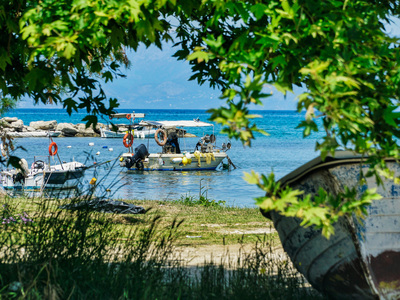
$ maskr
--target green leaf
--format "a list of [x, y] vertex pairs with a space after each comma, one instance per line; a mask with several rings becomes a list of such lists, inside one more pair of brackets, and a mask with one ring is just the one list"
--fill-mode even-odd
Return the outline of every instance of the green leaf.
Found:
[[252, 184], [258, 184], [260, 179], [259, 174], [255, 173], [252, 169], [251, 173], [244, 172], [244, 176], [243, 178], [247, 183]]
[[75, 54], [76, 50], [75, 46], [71, 43], [67, 43], [67, 44], [64, 51], [63, 55], [68, 59], [69, 59]]

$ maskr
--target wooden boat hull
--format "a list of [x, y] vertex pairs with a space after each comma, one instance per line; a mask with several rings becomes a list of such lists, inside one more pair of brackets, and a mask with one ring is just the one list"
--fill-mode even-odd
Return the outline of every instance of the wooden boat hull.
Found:
[[[335, 233], [329, 240], [321, 235], [321, 231], [311, 227], [307, 228], [301, 227], [299, 219], [284, 217], [276, 212], [271, 212], [264, 214], [273, 221], [285, 250], [288, 254], [296, 267], [307, 279], [311, 285], [325, 295], [335, 299], [400, 299], [400, 186], [386, 180], [383, 186], [378, 187], [374, 179], [370, 178], [364, 186], [358, 186], [358, 180], [362, 169], [367, 170], [367, 166], [359, 164], [361, 159], [349, 156], [322, 163], [315, 163], [294, 172], [281, 180], [284, 185], [289, 185], [310, 194], [316, 194], [320, 186], [334, 194], [343, 190], [343, 186], [357, 187], [358, 193], [362, 193], [365, 189], [377, 187], [377, 191], [384, 198], [374, 201], [368, 208], [368, 215], [363, 219], [354, 216], [350, 218], [341, 218], [335, 225]], [[400, 166], [394, 162], [388, 162], [389, 167], [396, 172], [397, 177], [400, 173]]]

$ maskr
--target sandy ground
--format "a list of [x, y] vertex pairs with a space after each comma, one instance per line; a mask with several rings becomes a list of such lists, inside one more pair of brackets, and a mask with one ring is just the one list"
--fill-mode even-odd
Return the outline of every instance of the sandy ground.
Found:
[[[176, 259], [183, 261], [189, 266], [200, 266], [206, 263], [213, 262], [218, 264], [231, 265], [236, 262], [239, 257], [254, 252], [254, 244], [233, 244], [231, 245], [201, 245], [193, 247], [186, 246], [184, 247], [176, 247]], [[243, 230], [227, 230], [223, 229], [215, 230], [220, 233], [227, 234], [243, 235], [250, 234], [270, 234], [276, 232], [274, 228], [259, 228], [261, 229]], [[272, 256], [277, 259], [287, 260], [288, 259], [282, 247], [278, 246], [273, 248]], [[188, 238], [201, 238], [201, 236], [185, 236]], [[208, 228], [211, 224], [207, 224]], [[219, 227], [217, 224], [215, 227]]]
[[[205, 245], [194, 247], [180, 247], [176, 249], [177, 259], [186, 262], [187, 266], [201, 266], [206, 263], [213, 262], [217, 264], [223, 264], [227, 266], [230, 265], [235, 264], [239, 257], [243, 255], [252, 253], [254, 250], [254, 245], [243, 245], [235, 244], [233, 245]], [[272, 256], [279, 260], [286, 260], [288, 259], [282, 247], [273, 248]]]

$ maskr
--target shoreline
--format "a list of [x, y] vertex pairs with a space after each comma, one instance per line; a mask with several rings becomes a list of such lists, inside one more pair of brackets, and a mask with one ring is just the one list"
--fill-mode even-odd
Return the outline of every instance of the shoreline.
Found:
[[49, 137], [47, 136], [56, 137], [100, 137], [100, 127], [108, 129], [109, 125], [98, 123], [95, 130], [92, 127], [86, 128], [86, 124], [82, 123], [75, 124], [71, 123], [59, 123], [55, 120], [47, 121], [33, 121], [28, 125], [24, 125], [23, 121], [15, 117], [4, 117], [0, 119], [0, 126], [2, 127], [2, 131], [10, 137], [15, 138], [38, 137]]

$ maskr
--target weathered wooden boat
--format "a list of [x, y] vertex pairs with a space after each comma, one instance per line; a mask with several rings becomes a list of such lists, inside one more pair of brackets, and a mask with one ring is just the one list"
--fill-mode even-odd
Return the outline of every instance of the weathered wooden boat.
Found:
[[[382, 200], [375, 200], [368, 208], [368, 214], [364, 219], [354, 216], [347, 218], [342, 218], [334, 225], [335, 233], [329, 240], [322, 236], [321, 231], [312, 227], [306, 228], [300, 226], [301, 220], [290, 217], [285, 217], [274, 211], [263, 214], [272, 220], [285, 250], [298, 270], [305, 276], [311, 285], [323, 294], [334, 299], [400, 299], [400, 185], [386, 179], [383, 185], [378, 186], [374, 178], [368, 178], [366, 184], [359, 186], [360, 173], [368, 169], [362, 158], [345, 151], [338, 151], [334, 157], [327, 157], [324, 162], [317, 158], [304, 165], [281, 179], [282, 186], [288, 185], [295, 189], [303, 190], [307, 194], [317, 194], [320, 186], [334, 195], [342, 191], [344, 186], [355, 187], [359, 195], [368, 188], [377, 188], [377, 192], [382, 196]], [[400, 176], [400, 165], [394, 161], [387, 160], [388, 167]]]

